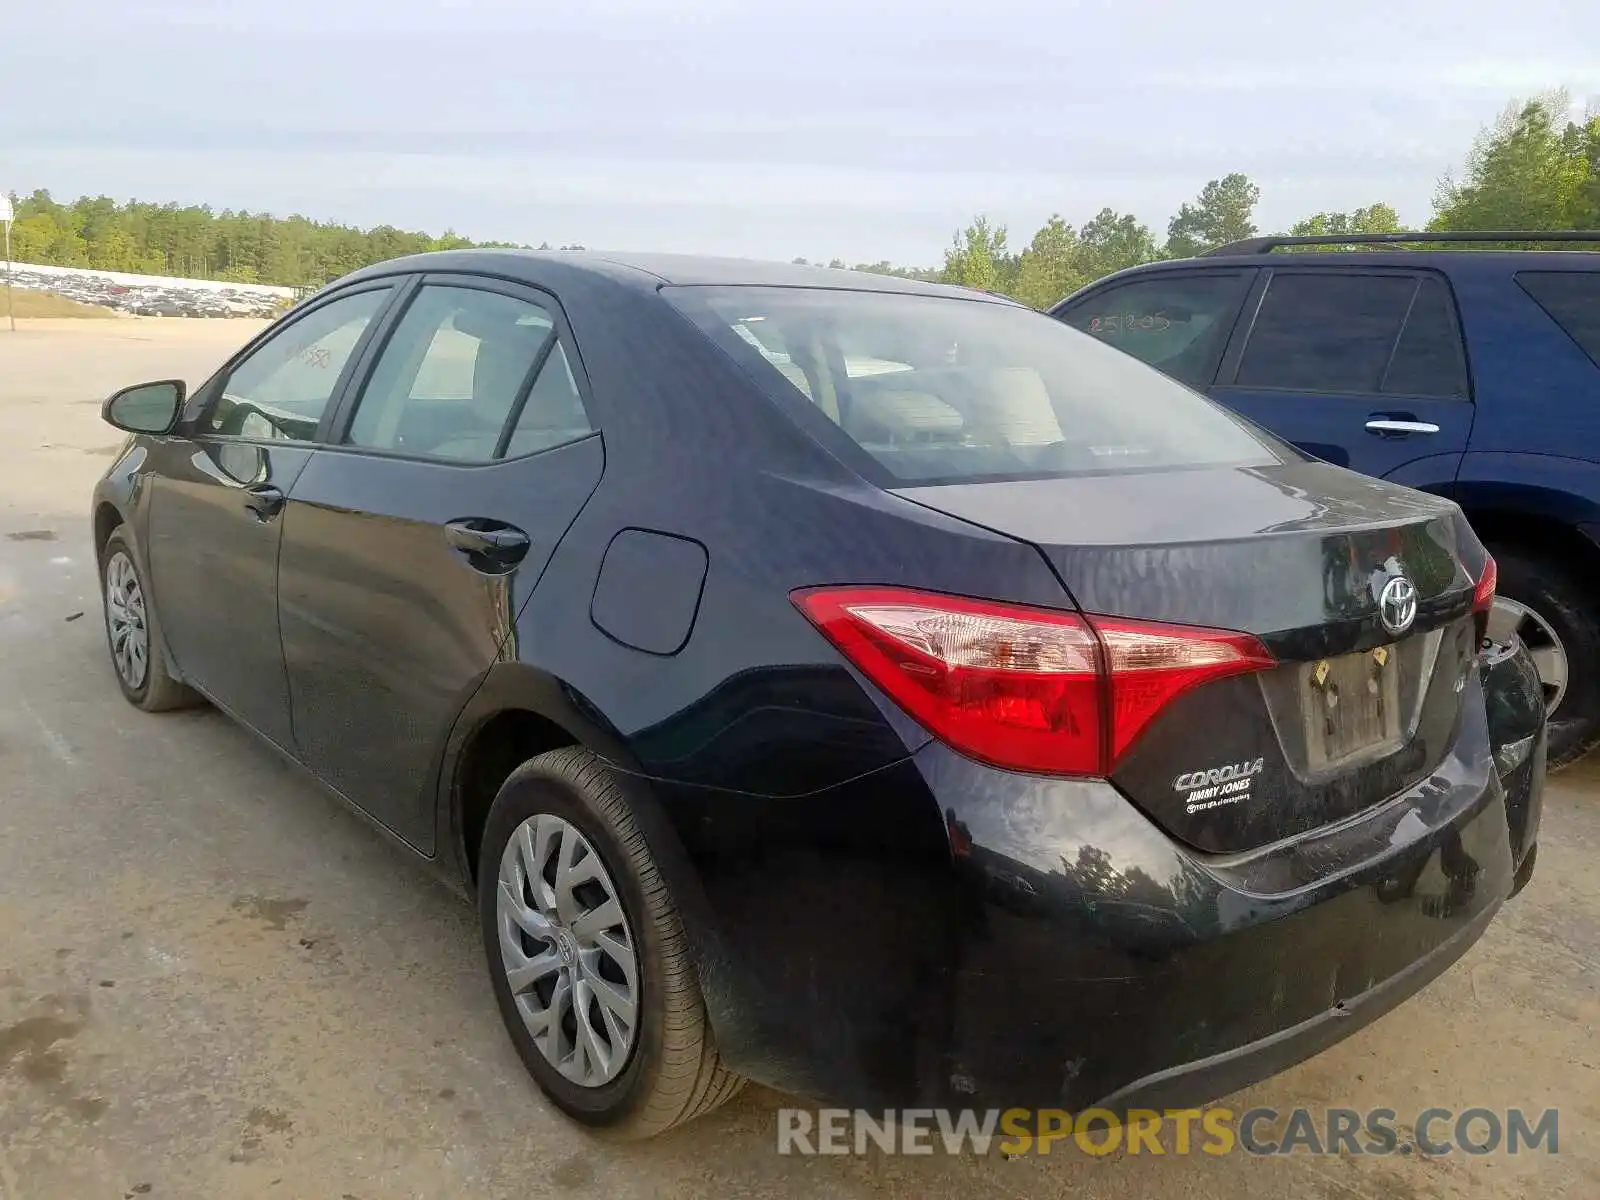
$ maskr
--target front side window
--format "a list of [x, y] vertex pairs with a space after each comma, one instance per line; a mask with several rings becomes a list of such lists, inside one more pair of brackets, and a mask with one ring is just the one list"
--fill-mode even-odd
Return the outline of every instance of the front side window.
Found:
[[[589, 432], [550, 312], [539, 304], [504, 294], [453, 285], [430, 285], [420, 289], [397, 325], [364, 388], [344, 440], [348, 445], [458, 461], [488, 462], [507, 453], [502, 444], [514, 419], [517, 430], [550, 408], [550, 392], [569, 386], [571, 403], [561, 414], [562, 441]], [[512, 454], [536, 439], [526, 436]], [[559, 443], [545, 439], [537, 448]]]
[[1600, 271], [1542, 272], [1523, 271], [1516, 275], [1517, 282], [1595, 363], [1600, 367]]
[[378, 288], [346, 296], [321, 305], [276, 333], [232, 368], [216, 400], [201, 420], [203, 432], [252, 438], [312, 440], [329, 401], [364, 332], [389, 298], [391, 288]]
[[1136, 470], [1282, 462], [1273, 447], [1225, 410], [1159, 372], [1053, 319], [1016, 305], [941, 296], [799, 288], [682, 286], [663, 288], [663, 294], [798, 416], [815, 409], [828, 421], [803, 418], [826, 443], [843, 435], [897, 483], [1043, 477]]
[[1129, 354], [1192, 386], [1208, 386], [1225, 346], [1249, 277], [1243, 272], [1216, 272], [1203, 274], [1159, 275], [1106, 288], [1078, 303], [1061, 318], [1074, 327]]
[[1417, 278], [1403, 275], [1348, 275], [1324, 271], [1315, 273], [1279, 273], [1273, 277], [1260, 306], [1236, 376], [1236, 386], [1308, 392], [1377, 393], [1418, 286]]

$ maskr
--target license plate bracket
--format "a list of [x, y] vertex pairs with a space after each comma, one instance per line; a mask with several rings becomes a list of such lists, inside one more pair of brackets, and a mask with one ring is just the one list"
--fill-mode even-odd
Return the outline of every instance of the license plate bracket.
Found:
[[1394, 644], [1305, 663], [1298, 674], [1308, 767], [1317, 772], [1357, 758], [1375, 757], [1401, 746], [1403, 739], [1400, 698], [1400, 653]]

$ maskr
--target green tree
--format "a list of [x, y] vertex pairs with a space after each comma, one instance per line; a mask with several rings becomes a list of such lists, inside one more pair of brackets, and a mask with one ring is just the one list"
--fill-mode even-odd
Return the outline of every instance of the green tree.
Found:
[[955, 232], [951, 247], [945, 251], [945, 265], [941, 277], [944, 282], [954, 283], [985, 291], [998, 291], [1001, 283], [1000, 260], [1005, 259], [1007, 231], [1004, 226], [993, 226], [986, 215], [980, 215], [964, 230]]
[[1316, 236], [1387, 233], [1402, 231], [1402, 226], [1395, 210], [1387, 204], [1378, 203], [1348, 212], [1337, 211], [1318, 213], [1295, 224], [1289, 232], [1295, 236]]
[[[1349, 212], [1335, 211], [1317, 213], [1294, 224], [1289, 231], [1292, 236], [1336, 236], [1400, 232], [1404, 229], [1394, 208], [1386, 203], [1376, 203]], [[1295, 248], [1300, 251], [1341, 251], [1349, 249], [1360, 249], [1359, 245], [1347, 247], [1336, 244]]]
[[1034, 236], [1029, 246], [1020, 256], [1016, 285], [1012, 294], [1021, 302], [1040, 309], [1047, 307], [1090, 280], [1083, 271], [1083, 253], [1077, 232], [1059, 215], [1052, 215]]
[[1091, 281], [1127, 267], [1153, 261], [1161, 256], [1151, 231], [1131, 214], [1119, 214], [1109, 208], [1105, 208], [1078, 230], [1080, 272], [1086, 280]]
[[88, 265], [96, 269], [114, 271], [137, 271], [141, 265], [143, 257], [132, 235], [126, 230], [114, 227], [100, 229], [92, 241], [87, 242]]
[[1530, 230], [1598, 226], [1592, 204], [1596, 193], [1594, 152], [1600, 135], [1595, 118], [1584, 127], [1566, 120], [1571, 106], [1564, 91], [1507, 106], [1496, 122], [1477, 135], [1460, 181], [1447, 174], [1437, 190], [1431, 229], [1452, 232], [1479, 230]]
[[476, 244], [450, 230], [440, 238], [383, 225], [367, 231], [296, 215], [285, 218], [245, 211], [214, 212], [208, 207], [116, 201], [108, 197], [83, 197], [63, 206], [42, 189], [15, 201], [14, 255], [21, 262], [288, 284], [319, 284], [370, 263], [432, 249], [468, 247]]
[[71, 265], [84, 266], [88, 264], [87, 247], [82, 238], [73, 231], [57, 223], [48, 214], [30, 213], [25, 215], [20, 208], [12, 228], [12, 253], [17, 261], [50, 265]]
[[1195, 205], [1184, 203], [1168, 225], [1167, 257], [1190, 257], [1230, 242], [1253, 236], [1258, 231], [1252, 219], [1254, 209], [1260, 197], [1260, 188], [1242, 173], [1232, 173], [1222, 178], [1208, 182], [1199, 194]]

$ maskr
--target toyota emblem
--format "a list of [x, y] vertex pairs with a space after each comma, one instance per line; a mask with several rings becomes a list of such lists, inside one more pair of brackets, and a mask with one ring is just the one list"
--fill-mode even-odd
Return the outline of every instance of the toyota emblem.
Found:
[[1383, 587], [1379, 597], [1380, 619], [1387, 632], [1397, 636], [1406, 632], [1414, 622], [1417, 610], [1417, 596], [1415, 586], [1409, 578], [1399, 575], [1389, 579]]

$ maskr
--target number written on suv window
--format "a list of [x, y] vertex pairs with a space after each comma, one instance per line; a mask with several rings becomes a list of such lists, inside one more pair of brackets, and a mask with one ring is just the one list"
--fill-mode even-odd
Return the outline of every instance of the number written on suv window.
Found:
[[1210, 272], [1185, 275], [1168, 275], [1116, 285], [1089, 296], [1061, 316], [1068, 323], [1194, 387], [1209, 385], [1229, 336], [1249, 278], [1244, 272]]

